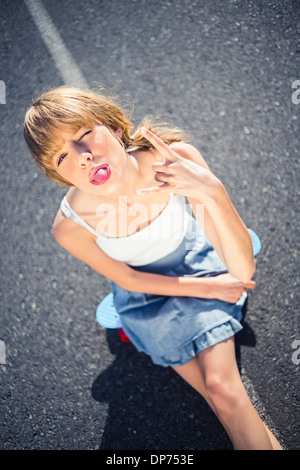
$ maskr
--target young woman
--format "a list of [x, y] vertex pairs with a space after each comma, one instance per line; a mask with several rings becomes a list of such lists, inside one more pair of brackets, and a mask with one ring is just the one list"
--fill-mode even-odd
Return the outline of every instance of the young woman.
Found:
[[96, 93], [71, 87], [61, 87], [45, 93], [35, 101], [26, 114], [24, 128], [25, 140], [35, 161], [51, 179], [70, 187], [54, 222], [53, 231], [57, 242], [72, 254], [110, 280], [116, 309], [120, 316], [123, 329], [137, 349], [150, 355], [154, 363], [165, 367], [170, 366], [205, 398], [222, 423], [236, 449], [281, 449], [280, 444], [263, 423], [252, 405], [241, 381], [235, 357], [234, 334], [241, 329], [241, 310], [249, 288], [255, 288], [255, 282], [251, 279], [255, 269], [252, 241], [249, 232], [232, 204], [222, 183], [209, 169], [203, 158], [196, 148], [186, 143], [180, 131], [144, 121], [140, 129], [131, 136], [132, 127], [124, 112], [114, 101]]

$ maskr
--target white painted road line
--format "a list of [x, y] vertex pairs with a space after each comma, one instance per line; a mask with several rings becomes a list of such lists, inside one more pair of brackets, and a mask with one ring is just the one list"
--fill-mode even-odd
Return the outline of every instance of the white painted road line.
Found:
[[6, 362], [6, 347], [4, 341], [0, 340], [0, 364], [4, 364], [5, 366]]
[[40, 33], [43, 40], [55, 63], [57, 69], [60, 74], [64, 84], [72, 85], [87, 89], [89, 86], [83, 74], [65, 44], [50, 16], [42, 4], [40, 0], [24, 0], [27, 7]]

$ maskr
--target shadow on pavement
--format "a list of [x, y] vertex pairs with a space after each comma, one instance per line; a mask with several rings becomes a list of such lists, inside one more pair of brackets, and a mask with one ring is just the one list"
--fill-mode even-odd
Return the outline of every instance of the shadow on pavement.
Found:
[[[96, 401], [110, 404], [101, 444], [101, 450], [153, 450], [157, 449], [172, 450], [203, 450], [232, 449], [232, 445], [218, 420], [203, 399], [171, 369], [153, 365], [150, 359], [144, 353], [138, 353], [131, 343], [122, 343], [116, 330], [106, 330], [107, 340], [111, 352], [115, 357], [114, 362], [103, 372], [97, 377], [92, 386], [91, 395]], [[254, 333], [243, 319], [244, 328], [236, 337], [236, 347], [238, 363], [241, 367], [241, 346], [245, 345], [253, 347], [256, 343]]]

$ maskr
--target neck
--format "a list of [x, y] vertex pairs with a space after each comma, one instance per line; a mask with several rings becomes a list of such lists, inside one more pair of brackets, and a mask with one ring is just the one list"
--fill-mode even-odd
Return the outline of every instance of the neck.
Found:
[[116, 197], [117, 200], [120, 197], [126, 198], [128, 206], [129, 205], [133, 204], [137, 198], [136, 191], [138, 187], [139, 182], [141, 178], [141, 173], [138, 161], [131, 153], [127, 153], [128, 160], [127, 161], [127, 166], [123, 180], [120, 189], [119, 193]]

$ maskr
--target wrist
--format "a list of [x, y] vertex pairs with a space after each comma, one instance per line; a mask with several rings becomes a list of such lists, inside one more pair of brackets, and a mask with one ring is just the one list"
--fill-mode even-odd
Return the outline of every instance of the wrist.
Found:
[[228, 198], [227, 193], [225, 188], [222, 182], [217, 177], [211, 188], [211, 191], [209, 191], [207, 198], [205, 202], [207, 206], [212, 205], [212, 206], [217, 205], [219, 205], [227, 196]]
[[181, 292], [176, 295], [181, 295], [189, 297], [205, 298], [210, 299], [208, 298], [212, 298], [212, 285], [211, 278], [207, 277], [191, 277], [185, 276], [187, 277], [178, 277], [178, 292]]
[[223, 197], [226, 192], [225, 188], [222, 182], [216, 176], [212, 175], [210, 179], [207, 183], [207, 189], [205, 193], [205, 197], [203, 199], [203, 191], [201, 191], [201, 196], [199, 195], [197, 191], [196, 199], [200, 199], [204, 204], [212, 204], [216, 203]]

